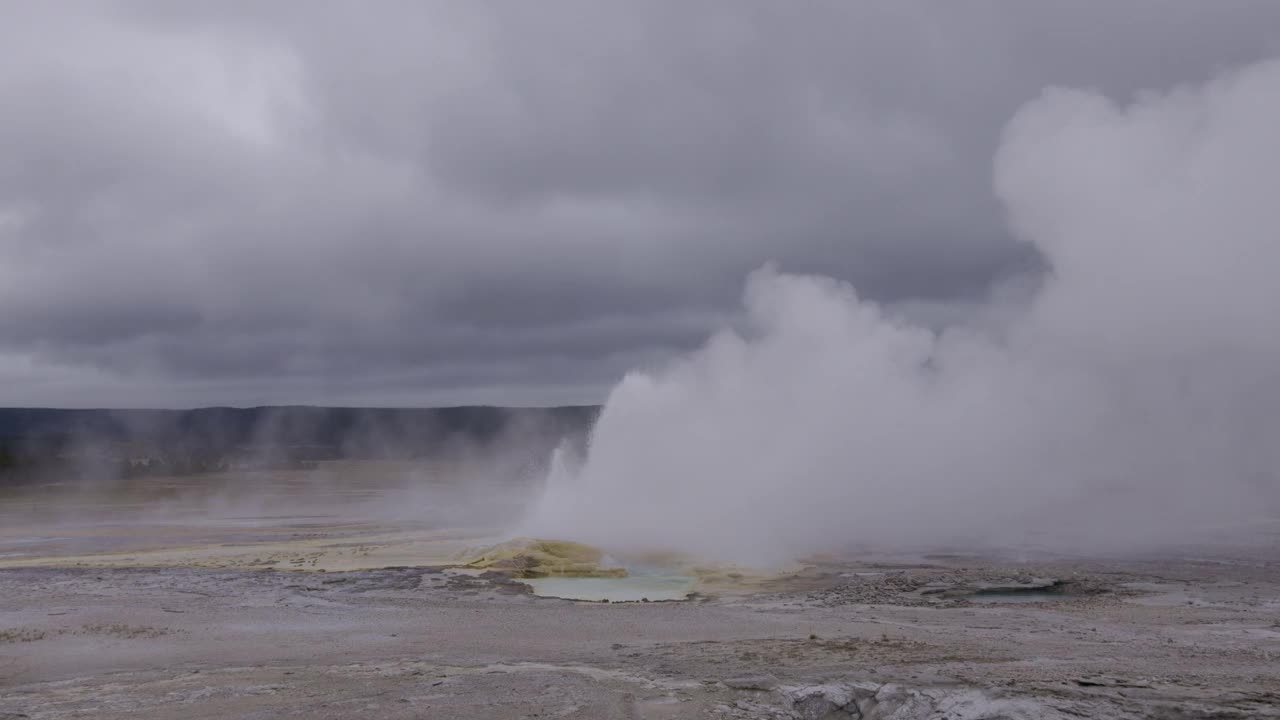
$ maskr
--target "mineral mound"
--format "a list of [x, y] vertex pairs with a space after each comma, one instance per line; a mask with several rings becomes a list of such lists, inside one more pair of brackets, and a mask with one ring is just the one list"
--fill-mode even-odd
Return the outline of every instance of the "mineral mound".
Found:
[[503, 572], [519, 578], [562, 577], [627, 577], [626, 568], [607, 565], [605, 553], [597, 548], [576, 542], [523, 538], [517, 538], [468, 554], [463, 563], [465, 567]]

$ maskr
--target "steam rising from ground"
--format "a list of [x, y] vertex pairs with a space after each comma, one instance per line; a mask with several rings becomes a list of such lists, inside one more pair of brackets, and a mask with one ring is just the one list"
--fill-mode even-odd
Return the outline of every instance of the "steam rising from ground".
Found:
[[1052, 268], [1042, 287], [1024, 302], [993, 301], [969, 322], [939, 332], [896, 318], [836, 280], [760, 270], [746, 282], [746, 330], [723, 330], [696, 353], [657, 373], [631, 373], [611, 394], [580, 468], [561, 457], [524, 531], [618, 547], [671, 547], [730, 559], [792, 556], [856, 543], [1015, 542], [1031, 539], [1103, 547], [1193, 539], [1199, 532], [1276, 513], [1280, 493], [1280, 138], [1280, 63], [1271, 62], [1226, 75], [1205, 86], [1146, 96], [1123, 108], [1087, 91], [1049, 90], [1013, 117], [995, 161], [995, 187], [1017, 235], [1040, 248]]
[[126, 410], [7, 410], [0, 419], [0, 433], [0, 559], [6, 555], [5, 536], [54, 535], [79, 528], [125, 526], [137, 529], [132, 540], [146, 540], [145, 526], [265, 529], [293, 524], [315, 528], [362, 524], [387, 528], [473, 529], [494, 532], [516, 521], [536, 489], [528, 480], [545, 470], [547, 456], [556, 443], [580, 444], [594, 408], [500, 408], [478, 407], [423, 409], [270, 407], [245, 409], [209, 408], [186, 411]]

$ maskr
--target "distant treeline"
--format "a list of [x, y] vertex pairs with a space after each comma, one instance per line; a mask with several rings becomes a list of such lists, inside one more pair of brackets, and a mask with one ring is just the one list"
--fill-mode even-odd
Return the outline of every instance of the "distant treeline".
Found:
[[0, 480], [33, 479], [52, 475], [103, 476], [169, 475], [249, 469], [300, 468], [324, 459], [408, 459], [433, 458], [494, 449], [495, 445], [543, 454], [565, 439], [583, 440], [600, 409], [594, 405], [541, 408], [460, 407], [413, 409], [288, 406], [245, 408], [214, 407], [189, 410], [144, 410], [0, 408]]

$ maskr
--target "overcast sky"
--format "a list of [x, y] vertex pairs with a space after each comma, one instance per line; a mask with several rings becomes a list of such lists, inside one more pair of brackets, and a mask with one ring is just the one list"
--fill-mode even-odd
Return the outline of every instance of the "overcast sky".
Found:
[[735, 313], [745, 274], [767, 262], [851, 280], [862, 295], [940, 323], [1005, 282], [1043, 267], [1033, 249], [1012, 239], [992, 190], [992, 157], [1012, 113], [1051, 85], [1082, 86], [1125, 102], [1144, 90], [1203, 82], [1224, 68], [1280, 55], [1280, 1], [1227, 0], [770, 2], [750, 0], [551, 0], [546, 2], [76, 1], [42, 3], [0, 0], [0, 404], [69, 406], [541, 404], [598, 402], [621, 374], [695, 345]]

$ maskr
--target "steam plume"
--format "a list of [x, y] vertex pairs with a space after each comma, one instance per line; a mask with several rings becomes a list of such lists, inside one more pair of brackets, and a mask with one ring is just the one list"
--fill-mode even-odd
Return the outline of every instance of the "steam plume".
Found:
[[746, 330], [723, 330], [698, 351], [655, 373], [632, 372], [612, 391], [580, 468], [558, 465], [525, 530], [619, 547], [672, 547], [726, 558], [792, 555], [862, 543], [1011, 542], [1032, 539], [1106, 547], [1189, 539], [1202, 531], [1241, 523], [1277, 510], [1280, 463], [1280, 158], [1280, 63], [1269, 62], [1224, 75], [1205, 86], [1143, 96], [1124, 108], [1088, 92], [1053, 89], [1026, 105], [1009, 123], [995, 161], [995, 187], [1017, 236], [1038, 246], [1051, 268], [1038, 292], [1021, 302], [991, 301], [974, 319], [939, 332], [902, 320], [833, 279], [783, 274], [768, 266], [749, 277], [745, 292]]

